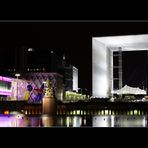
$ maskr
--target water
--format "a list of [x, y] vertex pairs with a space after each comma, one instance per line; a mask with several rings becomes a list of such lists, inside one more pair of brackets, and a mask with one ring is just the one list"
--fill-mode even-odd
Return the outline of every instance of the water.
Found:
[[52, 117], [43, 115], [39, 116], [26, 116], [22, 114], [17, 114], [15, 115], [0, 115], [0, 127], [148, 127], [148, 116], [144, 115], [137, 115], [133, 116], [127, 115], [105, 115], [87, 116], [60, 116]]

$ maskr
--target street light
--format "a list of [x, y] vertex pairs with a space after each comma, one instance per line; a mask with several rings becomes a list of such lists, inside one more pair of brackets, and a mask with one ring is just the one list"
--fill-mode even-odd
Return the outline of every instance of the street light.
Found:
[[14, 75], [17, 77], [17, 101], [18, 99], [18, 79], [20, 75], [19, 73]]

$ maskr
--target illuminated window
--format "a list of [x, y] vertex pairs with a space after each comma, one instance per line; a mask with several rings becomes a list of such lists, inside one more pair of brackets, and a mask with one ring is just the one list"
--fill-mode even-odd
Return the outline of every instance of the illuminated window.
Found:
[[33, 48], [29, 48], [28, 50], [29, 52], [33, 51]]

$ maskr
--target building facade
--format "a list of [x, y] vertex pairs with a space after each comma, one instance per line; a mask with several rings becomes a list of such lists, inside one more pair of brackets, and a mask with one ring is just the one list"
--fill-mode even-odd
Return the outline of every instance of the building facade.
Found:
[[119, 63], [118, 68], [119, 66], [118, 74], [119, 72], [118, 81], [120, 89], [122, 86], [122, 51], [139, 51], [148, 50], [148, 35], [128, 35], [126, 36], [120, 36], [100, 37], [96, 37], [92, 38], [92, 48], [93, 46], [92, 53], [92, 83], [93, 89], [92, 87], [93, 96], [95, 96], [101, 98], [111, 97], [114, 92], [114, 80], [115, 80], [113, 70], [115, 68], [113, 62], [113, 60], [114, 52], [118, 52], [119, 56]]
[[65, 68], [65, 90], [68, 91], [74, 91], [78, 92], [78, 69], [72, 65], [66, 65]]

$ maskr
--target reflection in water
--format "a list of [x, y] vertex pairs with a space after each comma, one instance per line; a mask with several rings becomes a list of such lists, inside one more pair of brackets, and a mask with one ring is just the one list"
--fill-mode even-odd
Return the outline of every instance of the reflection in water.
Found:
[[[41, 125], [39, 124], [41, 124], [40, 120], [42, 120], [38, 117], [26, 117], [24, 120], [26, 120], [26, 126], [33, 127], [40, 127]], [[23, 120], [21, 121], [23, 122]]]
[[45, 115], [41, 117], [42, 119], [43, 128], [44, 127], [50, 127], [55, 126], [55, 118], [51, 116], [50, 116]]
[[140, 116], [120, 115], [107, 115], [89, 116], [58, 116], [54, 117], [42, 115], [43, 116], [36, 116], [30, 117], [20, 114], [16, 114], [14, 115], [0, 115], [0, 127], [84, 127], [82, 126], [87, 127], [146, 127], [148, 126], [147, 124], [148, 116]]
[[146, 127], [147, 125], [147, 120], [146, 116], [123, 116], [125, 115], [119, 116], [120, 115], [115, 116], [111, 115], [112, 116], [94, 116], [93, 119], [93, 127]]
[[12, 115], [14, 116], [6, 115], [0, 115], [0, 127], [26, 127], [26, 122], [27, 124], [25, 117], [24, 119], [24, 115], [19, 114], [17, 115]]
[[90, 116], [66, 116], [62, 117], [64, 116], [60, 116], [58, 117], [57, 118], [57, 122], [56, 126], [71, 127], [77, 127], [88, 126], [92, 126], [92, 117]]
[[110, 116], [94, 116], [92, 120], [93, 121], [93, 125], [91, 126], [96, 127], [111, 127], [111, 120]]

